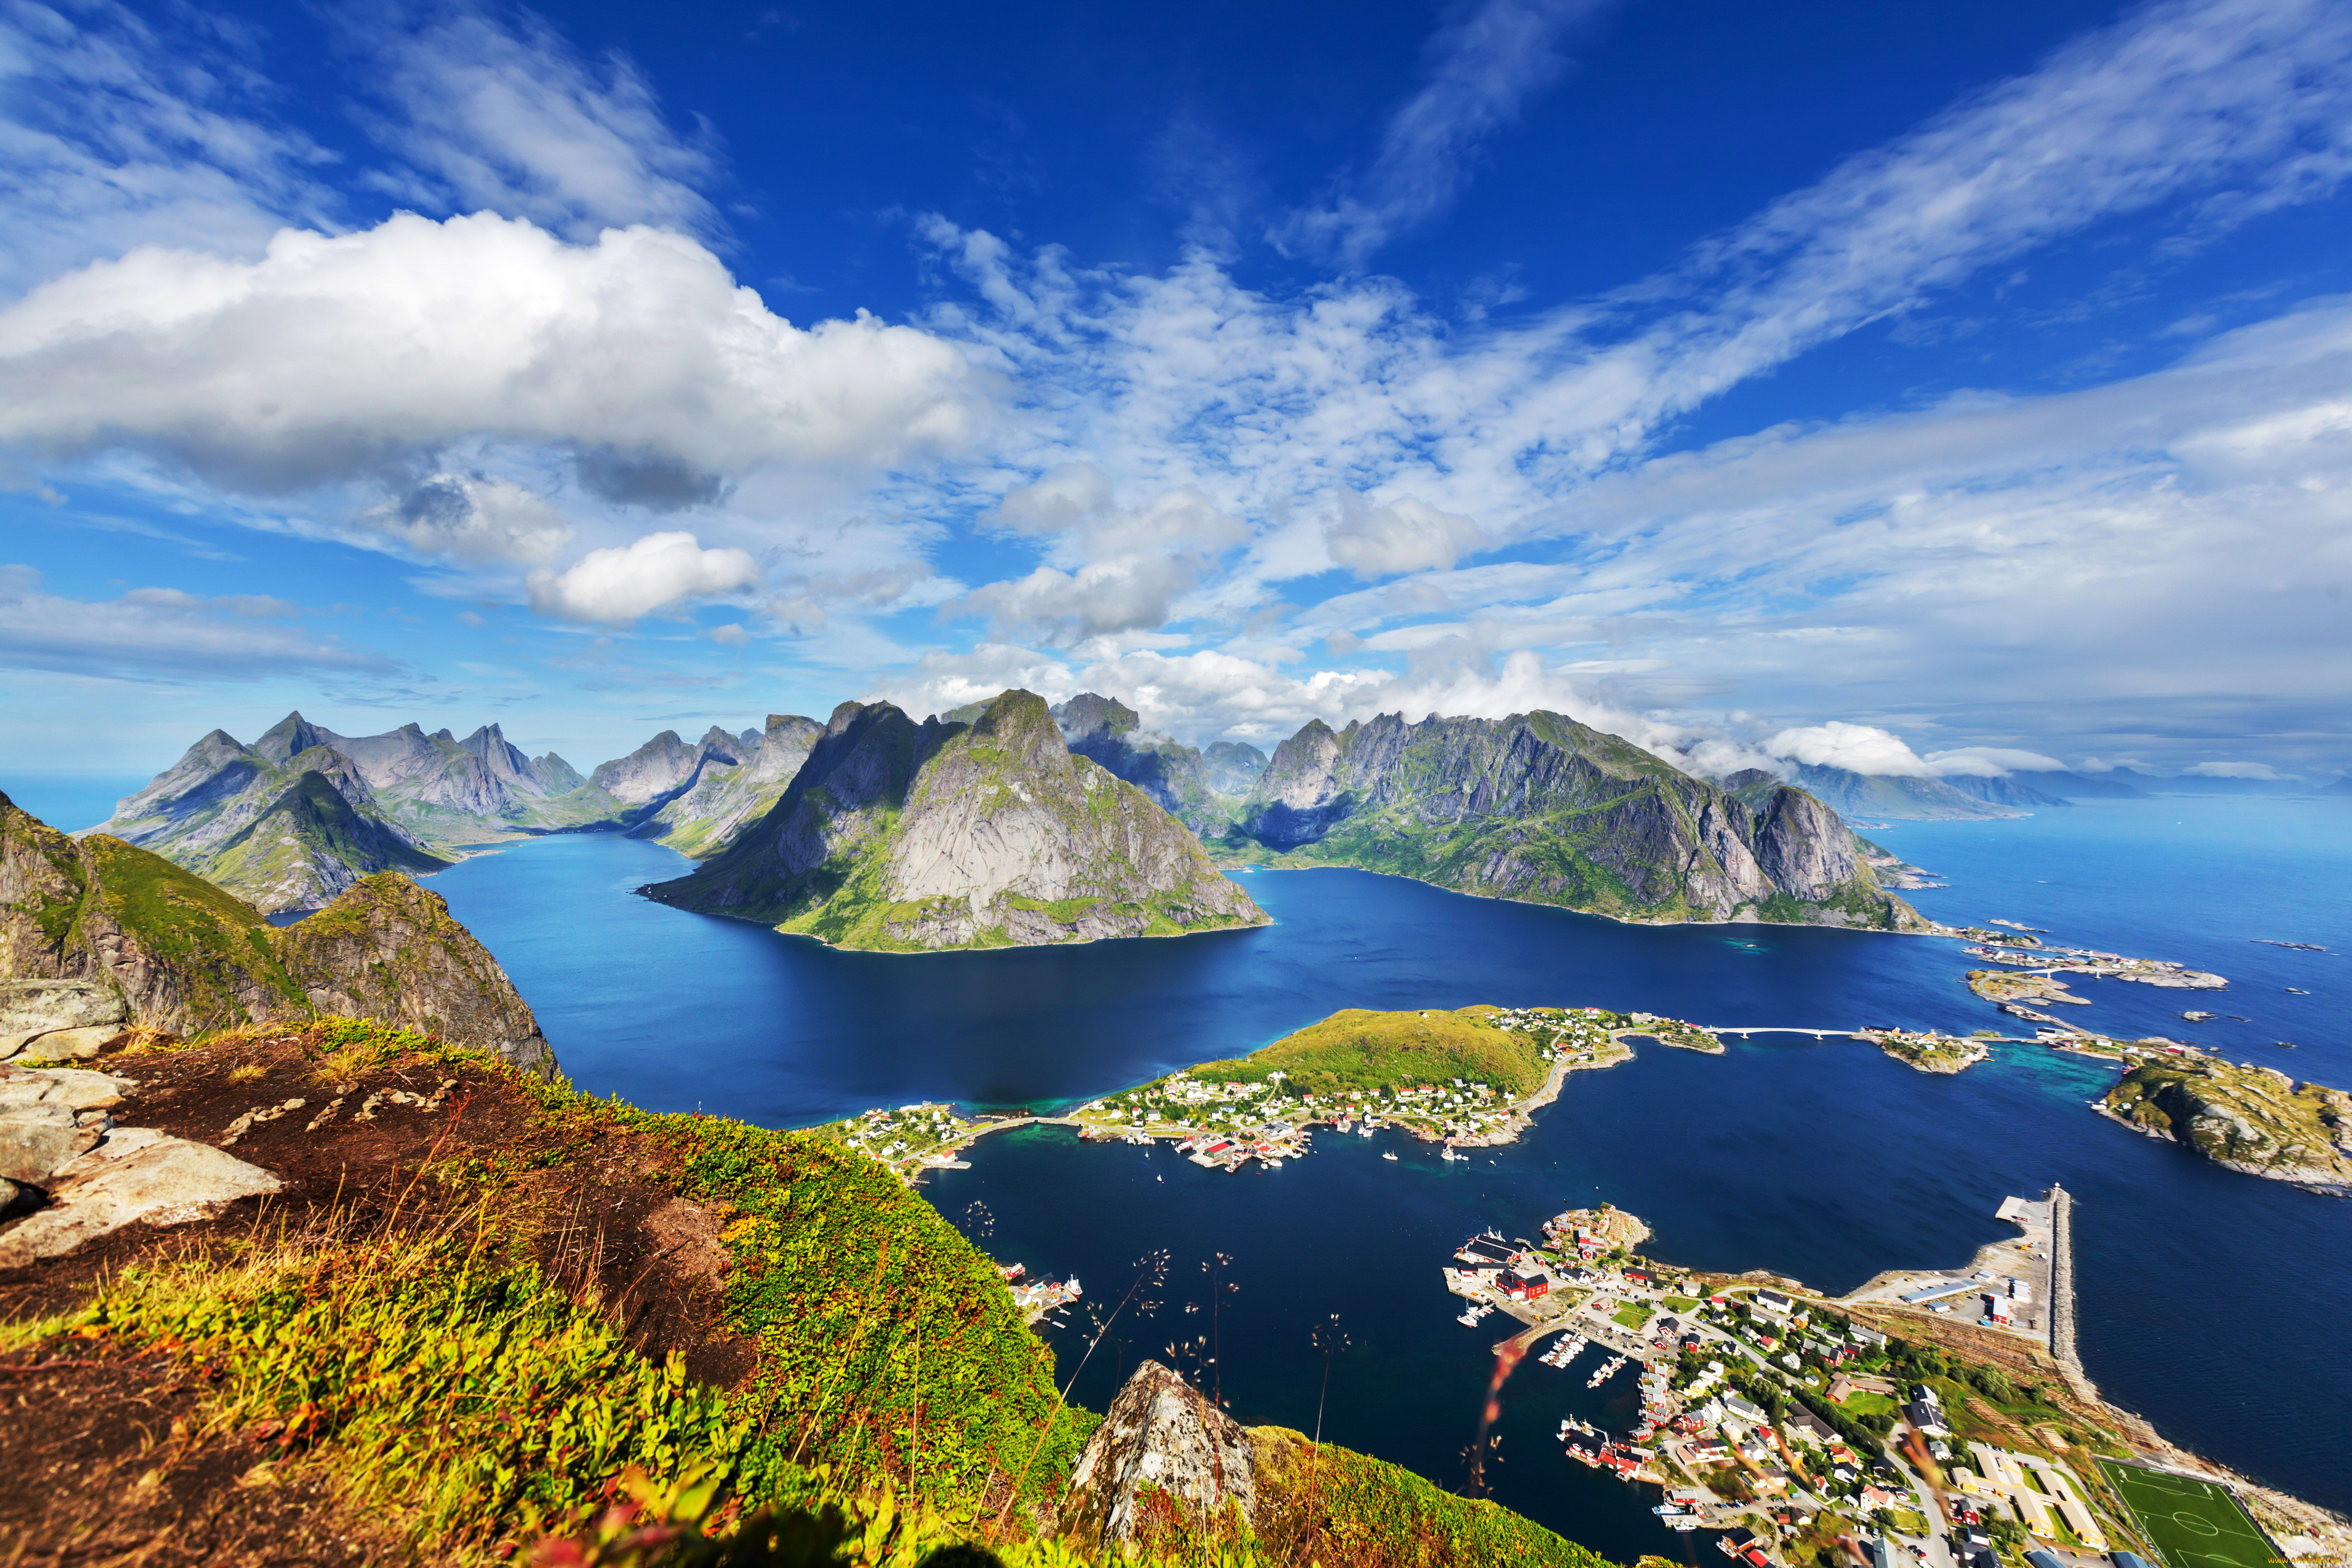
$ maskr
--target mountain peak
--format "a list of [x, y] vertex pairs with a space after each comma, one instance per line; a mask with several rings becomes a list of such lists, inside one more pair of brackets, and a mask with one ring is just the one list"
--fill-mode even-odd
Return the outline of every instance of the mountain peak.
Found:
[[312, 725], [297, 710], [291, 712], [258, 738], [251, 750], [272, 763], [282, 765], [297, 754], [322, 744], [329, 744], [339, 739], [333, 733]]
[[1141, 716], [1115, 699], [1087, 691], [1054, 707], [1050, 711], [1065, 735], [1073, 740], [1101, 734], [1118, 736], [1139, 729]]

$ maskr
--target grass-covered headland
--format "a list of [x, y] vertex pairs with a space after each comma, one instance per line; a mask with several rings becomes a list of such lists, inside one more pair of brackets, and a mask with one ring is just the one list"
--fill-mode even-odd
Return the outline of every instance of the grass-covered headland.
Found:
[[[13, 1447], [14, 1501], [0, 1503], [0, 1542], [79, 1545], [94, 1559], [363, 1562], [1088, 1563], [1111, 1559], [1055, 1532], [1058, 1501], [1097, 1416], [1062, 1402], [1050, 1351], [1024, 1327], [994, 1266], [883, 1164], [834, 1141], [707, 1117], [655, 1114], [542, 1082], [499, 1060], [404, 1030], [333, 1018], [294, 1027], [253, 1026], [100, 1064], [140, 1083], [120, 1119], [215, 1143], [241, 1122], [233, 1152], [281, 1176], [284, 1192], [193, 1226], [129, 1230], [0, 1283], [0, 1365], [18, 1403], [47, 1415]], [[1501, 1510], [1454, 1497], [1377, 1460], [1304, 1445], [1258, 1524], [1203, 1531], [1175, 1517], [1131, 1561], [1402, 1564], [1503, 1560], [1600, 1568], [1591, 1555]]]

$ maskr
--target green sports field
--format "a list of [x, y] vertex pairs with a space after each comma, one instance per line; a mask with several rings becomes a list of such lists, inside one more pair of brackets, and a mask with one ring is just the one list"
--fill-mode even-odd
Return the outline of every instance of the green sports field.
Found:
[[2100, 1468], [2142, 1528], [2168, 1568], [2276, 1568], [2284, 1563], [2228, 1491], [2214, 1483], [2101, 1459]]

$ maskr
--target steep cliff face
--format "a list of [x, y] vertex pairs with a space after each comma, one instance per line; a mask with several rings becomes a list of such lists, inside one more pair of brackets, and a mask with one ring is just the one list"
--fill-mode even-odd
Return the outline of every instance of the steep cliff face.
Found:
[[[693, 858], [706, 858], [729, 846], [744, 828], [773, 806], [800, 768], [825, 727], [802, 716], [770, 714], [763, 729], [730, 735], [714, 725], [695, 747], [688, 748], [668, 731], [627, 759], [599, 766], [598, 776], [630, 766], [625, 794], [639, 805], [628, 830], [632, 837], [650, 837]], [[657, 762], [647, 755], [654, 747], [663, 748]]]
[[0, 795], [0, 982], [8, 983], [16, 1047], [37, 1046], [40, 1035], [81, 1025], [60, 1021], [95, 1009], [125, 1025], [189, 1035], [236, 1025], [303, 1019], [328, 1011], [430, 1029], [456, 1042], [498, 1051], [537, 1072], [552, 1071], [552, 1059], [529, 1010], [496, 963], [433, 896], [396, 872], [365, 878], [302, 925], [280, 931], [255, 908], [167, 860], [106, 835], [77, 840], [46, 826]]
[[388, 868], [423, 874], [449, 864], [445, 847], [509, 839], [522, 833], [617, 821], [624, 808], [553, 753], [530, 759], [490, 724], [458, 742], [446, 730], [428, 736], [414, 724], [372, 737], [343, 737], [311, 723], [297, 711], [247, 746], [216, 729], [148, 785], [120, 802], [110, 819], [93, 829], [161, 855], [271, 912], [318, 908], [363, 876]]
[[1232, 850], [1271, 849], [1293, 863], [1351, 865], [1414, 878], [1465, 891], [1556, 904], [1630, 919], [1762, 920], [1917, 930], [1927, 922], [1879, 887], [1844, 826], [1815, 799], [1776, 784], [1755, 806], [1636, 747], [1557, 714], [1538, 712], [1498, 721], [1434, 718], [1412, 725], [1391, 714], [1336, 732], [1316, 721], [1282, 743], [1246, 804]]
[[[1141, 729], [1139, 715], [1113, 699], [1087, 692], [1050, 710], [1069, 752], [1087, 757], [1126, 783], [1132, 784], [1203, 839], [1220, 836], [1229, 828], [1237, 798], [1213, 781], [1212, 771], [1201, 751]], [[1228, 777], [1234, 770], [1229, 766], [1219, 771]]]
[[1121, 936], [1171, 935], [1265, 922], [1265, 917], [1236, 885], [1215, 871], [1194, 837], [1139, 790], [1067, 750], [1042, 698], [1013, 690], [994, 700], [971, 722], [913, 721], [890, 704], [843, 704], [774, 807], [695, 874], [646, 889], [649, 897], [688, 908], [751, 919], [846, 946], [903, 951], [1046, 943]]
[[312, 1007], [321, 1014], [377, 1019], [494, 1051], [529, 1071], [551, 1077], [555, 1060], [530, 1009], [497, 962], [463, 925], [450, 917], [446, 900], [404, 876], [385, 873], [362, 879], [323, 910], [277, 934], [276, 947], [286, 972]]

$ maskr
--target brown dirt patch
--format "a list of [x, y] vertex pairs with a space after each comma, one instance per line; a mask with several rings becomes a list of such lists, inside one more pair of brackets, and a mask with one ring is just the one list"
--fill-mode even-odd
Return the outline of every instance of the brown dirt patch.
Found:
[[201, 1413], [203, 1377], [158, 1354], [134, 1355], [105, 1342], [71, 1339], [0, 1360], [0, 1467], [9, 1480], [0, 1490], [0, 1560], [14, 1565], [194, 1565], [361, 1564], [401, 1556], [396, 1542], [367, 1535], [365, 1522], [335, 1507], [319, 1479], [273, 1445], [205, 1428]]

